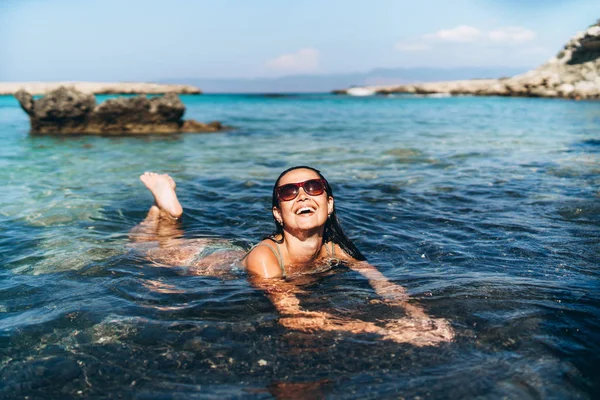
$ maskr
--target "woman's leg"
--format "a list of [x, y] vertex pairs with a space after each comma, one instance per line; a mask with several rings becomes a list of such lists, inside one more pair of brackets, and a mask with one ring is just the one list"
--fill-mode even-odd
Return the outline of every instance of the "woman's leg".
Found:
[[151, 172], [146, 172], [140, 176], [140, 179], [151, 192], [154, 196], [155, 204], [158, 208], [162, 216], [175, 221], [181, 217], [183, 210], [178, 200], [175, 192], [176, 186], [175, 181], [167, 174], [159, 174]]
[[180, 224], [180, 218], [183, 211], [175, 193], [176, 185], [174, 181], [169, 175], [146, 172], [139, 178], [154, 196], [154, 203], [150, 208], [145, 220], [129, 231], [129, 237], [135, 248], [151, 260], [160, 264], [175, 265], [184, 265], [194, 256], [196, 249], [181, 238], [183, 234]]
[[[229, 242], [217, 239], [184, 239], [180, 224], [180, 220], [183, 210], [175, 193], [176, 185], [173, 179], [169, 175], [146, 172], [140, 176], [140, 179], [150, 191], [154, 197], [154, 203], [150, 208], [144, 221], [139, 224], [130, 231], [129, 237], [135, 248], [142, 253], [150, 260], [156, 263], [167, 266], [189, 266], [191, 274], [212, 275], [219, 275], [229, 271], [231, 265], [242, 258], [245, 253], [239, 250], [234, 250]], [[207, 249], [214, 249], [217, 251], [204, 251]]]
[[154, 197], [154, 203], [150, 208], [144, 221], [131, 230], [129, 235], [131, 242], [158, 242], [162, 244], [167, 244], [174, 239], [182, 236], [183, 232], [180, 227], [179, 220], [183, 212], [182, 208], [175, 193], [176, 185], [173, 179], [168, 174], [158, 174], [151, 172], [146, 172], [140, 176], [140, 179], [150, 191]]

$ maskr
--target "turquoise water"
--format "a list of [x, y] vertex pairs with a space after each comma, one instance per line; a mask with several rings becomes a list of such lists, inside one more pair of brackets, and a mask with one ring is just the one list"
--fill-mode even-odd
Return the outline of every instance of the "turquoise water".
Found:
[[[219, 120], [236, 128], [226, 133], [143, 137], [40, 137], [28, 135], [28, 118], [11, 96], [0, 99], [0, 397], [88, 397], [191, 398], [200, 397], [289, 398], [302, 393], [304, 397], [367, 398], [592, 398], [600, 394], [598, 375], [600, 347], [600, 294], [598, 290], [600, 243], [600, 103], [540, 99], [380, 97], [355, 98], [315, 95], [281, 97], [209, 95], [182, 97], [187, 106], [187, 117], [204, 121]], [[146, 170], [172, 174], [187, 215], [182, 224], [187, 237], [223, 237], [247, 247], [271, 231], [270, 194], [274, 179], [284, 169], [301, 163], [319, 168], [333, 185], [337, 208], [345, 229], [368, 259], [393, 281], [404, 286], [431, 315], [449, 320], [457, 333], [457, 341], [440, 347], [421, 348], [384, 341], [372, 335], [289, 332], [277, 325], [278, 315], [263, 294], [250, 286], [243, 274], [229, 279], [185, 275], [180, 268], [158, 268], [128, 251], [127, 231], [143, 219], [152, 199], [137, 177]], [[303, 303], [307, 309], [343, 310], [359, 319], [393, 317], [398, 311], [369, 301], [377, 298], [362, 277], [341, 268], [306, 285]]]

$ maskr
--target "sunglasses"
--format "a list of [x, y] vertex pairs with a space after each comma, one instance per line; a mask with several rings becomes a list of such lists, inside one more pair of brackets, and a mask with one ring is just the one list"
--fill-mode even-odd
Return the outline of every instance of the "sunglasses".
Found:
[[282, 185], [276, 188], [276, 193], [278, 198], [283, 201], [289, 201], [295, 199], [298, 195], [301, 187], [306, 193], [311, 196], [317, 196], [323, 194], [327, 187], [327, 181], [324, 179], [311, 179], [306, 181], [297, 183], [293, 183]]

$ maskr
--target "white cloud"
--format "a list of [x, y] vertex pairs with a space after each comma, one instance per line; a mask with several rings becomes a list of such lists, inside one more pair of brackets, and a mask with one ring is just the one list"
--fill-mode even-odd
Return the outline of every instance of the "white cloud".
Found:
[[441, 30], [434, 33], [424, 35], [422, 39], [449, 42], [492, 42], [506, 44], [517, 44], [532, 41], [536, 36], [534, 31], [521, 27], [513, 26], [500, 28], [489, 31], [482, 31], [474, 27], [465, 25], [461, 25], [454, 28]]
[[399, 42], [395, 44], [395, 49], [400, 51], [409, 52], [416, 52], [429, 50], [431, 47], [430, 45], [421, 43], [411, 43]]
[[440, 30], [432, 34], [424, 35], [424, 39], [445, 41], [450, 42], [471, 42], [475, 41], [479, 39], [483, 36], [482, 32], [478, 29], [470, 26], [465, 25], [461, 25], [451, 29]]
[[426, 51], [434, 48], [440, 48], [441, 43], [452, 43], [456, 46], [461, 45], [492, 45], [505, 47], [506, 46], [529, 46], [523, 49], [527, 54], [542, 53], [546, 51], [535, 44], [536, 32], [523, 27], [514, 26], [504, 27], [488, 30], [483, 30], [467, 25], [461, 25], [451, 29], [443, 29], [436, 32], [423, 35], [420, 39], [409, 41], [403, 41], [397, 42], [394, 46], [396, 50], [404, 52], [413, 52]]
[[521, 43], [533, 40], [536, 36], [535, 32], [522, 27], [506, 27], [499, 29], [490, 31], [488, 34], [489, 39], [495, 42], [504, 43]]
[[292, 72], [296, 73], [301, 72], [313, 72], [319, 69], [319, 53], [316, 49], [310, 48], [305, 48], [297, 51], [298, 52], [280, 55], [280, 56], [266, 62], [266, 67], [275, 70], [286, 72]]

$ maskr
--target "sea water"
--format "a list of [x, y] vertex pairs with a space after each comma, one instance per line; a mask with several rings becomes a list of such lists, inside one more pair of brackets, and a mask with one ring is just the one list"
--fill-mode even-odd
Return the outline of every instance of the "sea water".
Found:
[[[0, 398], [134, 397], [139, 398], [372, 398], [592, 398], [599, 395], [600, 337], [600, 103], [541, 99], [400, 96], [351, 98], [317, 94], [270, 97], [247, 95], [181, 96], [187, 107], [186, 117], [204, 121], [219, 120], [233, 129], [221, 133], [139, 137], [31, 136], [27, 117], [12, 97], [0, 97]], [[179, 266], [159, 267], [129, 251], [128, 231], [143, 219], [153, 199], [137, 177], [146, 170], [167, 173], [174, 177], [185, 214], [182, 227], [187, 238], [219, 237], [248, 248], [274, 229], [269, 205], [272, 186], [280, 171], [297, 164], [319, 168], [333, 186], [337, 210], [346, 231], [365, 255], [392, 281], [407, 288], [413, 300], [435, 317], [448, 319], [456, 332], [456, 341], [436, 347], [418, 347], [383, 340], [375, 335], [288, 331], [278, 325], [278, 314], [263, 293], [251, 287], [243, 272], [228, 278], [187, 275]], [[305, 285], [303, 307], [372, 320], [397, 317], [399, 310], [376, 303], [377, 296], [362, 277], [342, 267]]]

